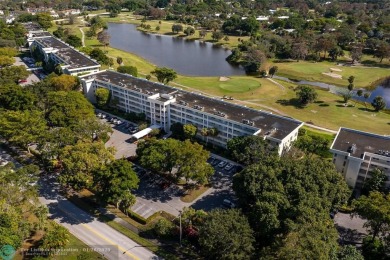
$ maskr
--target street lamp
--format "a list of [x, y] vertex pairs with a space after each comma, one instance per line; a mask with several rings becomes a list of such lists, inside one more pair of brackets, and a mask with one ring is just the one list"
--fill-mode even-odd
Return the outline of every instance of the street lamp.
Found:
[[180, 248], [182, 245], [182, 222], [181, 220], [182, 210], [179, 210], [179, 221], [180, 225], [179, 223], [180, 233], [180, 241], [179, 239], [180, 243]]

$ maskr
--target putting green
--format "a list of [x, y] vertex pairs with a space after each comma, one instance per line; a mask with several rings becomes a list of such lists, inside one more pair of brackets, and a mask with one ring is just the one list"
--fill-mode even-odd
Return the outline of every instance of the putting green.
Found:
[[241, 93], [249, 91], [252, 91], [260, 87], [261, 85], [259, 82], [251, 79], [245, 79], [239, 78], [241, 79], [229, 79], [228, 81], [224, 81], [219, 83], [219, 88], [223, 90], [225, 91], [223, 92], [230, 92]]

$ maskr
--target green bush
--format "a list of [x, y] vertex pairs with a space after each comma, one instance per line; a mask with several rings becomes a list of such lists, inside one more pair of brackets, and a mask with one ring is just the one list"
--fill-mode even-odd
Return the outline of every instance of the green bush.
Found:
[[162, 218], [158, 220], [154, 226], [153, 229], [155, 233], [158, 237], [169, 237], [172, 233], [173, 229], [174, 231], [175, 226], [173, 223], [168, 220], [164, 218]]

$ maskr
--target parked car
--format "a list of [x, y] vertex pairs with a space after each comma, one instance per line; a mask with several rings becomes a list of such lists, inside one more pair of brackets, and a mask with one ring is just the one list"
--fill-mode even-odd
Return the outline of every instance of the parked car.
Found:
[[228, 163], [225, 161], [221, 161], [218, 165], [218, 167], [222, 168]]
[[222, 205], [228, 208], [235, 208], [236, 206], [234, 203], [227, 199], [224, 199], [222, 204], [224, 204]]
[[234, 165], [230, 163], [228, 163], [225, 167], [224, 169], [228, 171], [232, 169]]
[[214, 161], [210, 164], [213, 166], [218, 165], [220, 161], [217, 159], [213, 160]]
[[102, 112], [101, 117], [102, 119], [106, 118], [107, 115], [103, 113]]
[[101, 118], [102, 117], [102, 113], [98, 112], [100, 113], [95, 114], [97, 115], [97, 117]]

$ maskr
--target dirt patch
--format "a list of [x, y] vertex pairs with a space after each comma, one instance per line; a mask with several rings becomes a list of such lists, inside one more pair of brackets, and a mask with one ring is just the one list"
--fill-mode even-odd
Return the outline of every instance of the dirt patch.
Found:
[[332, 72], [336, 71], [334, 72], [340, 72], [343, 70], [336, 68], [330, 68], [330, 71]]
[[342, 75], [341, 75], [334, 73], [321, 73], [324, 75], [329, 76], [333, 78], [342, 79]]
[[225, 82], [226, 81], [230, 80], [230, 78], [228, 77], [219, 77], [219, 81]]

